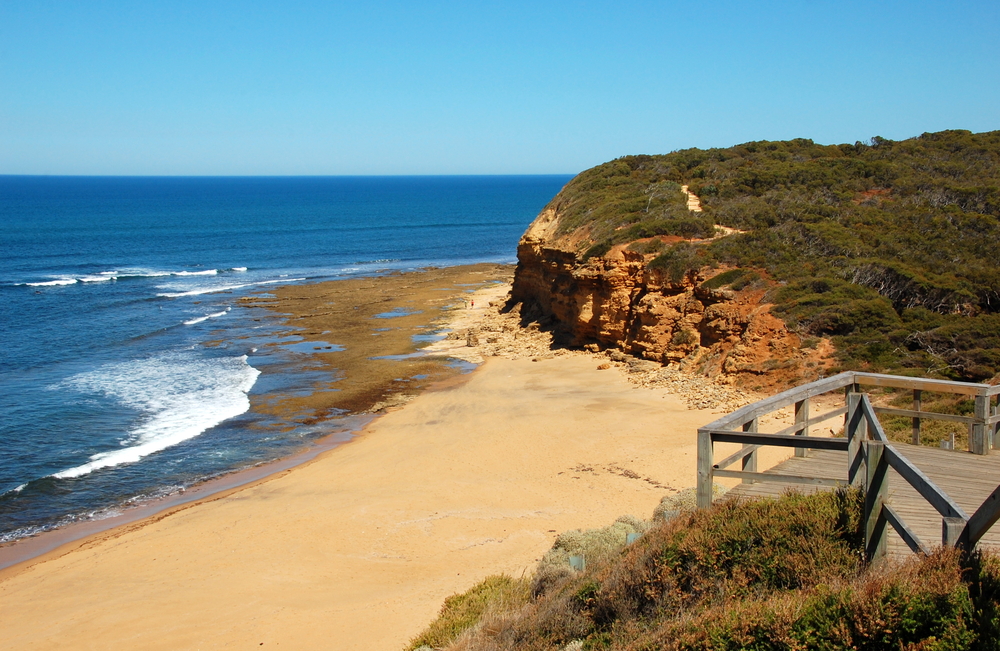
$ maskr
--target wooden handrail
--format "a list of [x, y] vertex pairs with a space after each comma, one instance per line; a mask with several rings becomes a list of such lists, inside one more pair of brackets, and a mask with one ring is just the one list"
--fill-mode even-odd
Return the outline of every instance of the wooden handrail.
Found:
[[994, 387], [984, 384], [899, 376], [860, 372], [854, 372], [854, 382], [858, 384], [884, 387], [910, 389], [967, 395], [996, 395], [996, 393], [990, 394], [990, 389], [997, 389], [1000, 393], [1000, 387]]
[[748, 432], [720, 431], [712, 431], [712, 440], [718, 442], [741, 443], [749, 445], [769, 445], [783, 447], [836, 450], [847, 451], [849, 442], [843, 438], [835, 438], [800, 436], [780, 434], [772, 434]]
[[[882, 414], [914, 418], [914, 441], [919, 442], [920, 420], [936, 419], [967, 424], [970, 428], [970, 451], [984, 455], [992, 445], [993, 431], [1000, 418], [991, 398], [1000, 395], [1000, 386], [856, 372], [847, 372], [787, 390], [739, 409], [698, 429], [698, 507], [706, 507], [712, 503], [712, 484], [715, 476], [741, 479], [745, 482], [768, 481], [829, 486], [852, 484], [862, 486], [865, 492], [865, 512], [866, 554], [872, 560], [885, 554], [887, 526], [892, 526], [911, 550], [925, 552], [927, 548], [888, 503], [888, 468], [892, 469], [942, 516], [942, 544], [972, 548], [1000, 518], [1000, 485], [971, 517], [947, 494], [906, 458], [888, 439], [878, 417]], [[757, 451], [764, 446], [794, 447], [798, 456], [804, 456], [809, 449], [848, 451], [847, 481], [838, 478], [793, 476], [756, 472]], [[922, 391], [944, 392], [975, 397], [975, 412], [972, 417], [921, 410]], [[914, 410], [873, 406], [868, 396], [857, 391], [863, 385], [914, 390]], [[775, 433], [757, 432], [760, 417], [791, 406], [795, 407], [796, 423]], [[845, 390], [846, 405], [814, 417], [809, 416], [808, 399], [838, 390]], [[845, 413], [845, 439], [808, 436], [809, 427]], [[743, 444], [742, 449], [714, 464], [714, 446], [715, 442]], [[741, 460], [744, 470], [726, 469]]]
[[972, 424], [976, 421], [975, 417], [946, 414], [921, 410], [910, 410], [876, 406], [872, 408], [879, 414], [891, 415], [920, 418], [931, 418], [939, 420]]

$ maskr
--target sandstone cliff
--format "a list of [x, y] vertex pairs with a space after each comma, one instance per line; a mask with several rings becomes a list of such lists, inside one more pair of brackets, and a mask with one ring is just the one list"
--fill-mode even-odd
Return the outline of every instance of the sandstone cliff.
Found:
[[682, 369], [737, 383], [740, 377], [755, 376], [753, 383], [760, 386], [820, 375], [824, 371], [829, 342], [812, 340], [804, 350], [801, 339], [770, 313], [770, 305], [761, 301], [772, 284], [764, 279], [739, 291], [726, 286], [706, 287], [706, 282], [726, 270], [721, 268], [689, 271], [679, 280], [671, 280], [669, 272], [648, 266], [655, 255], [630, 250], [629, 243], [615, 245], [606, 254], [585, 259], [582, 253], [591, 243], [584, 228], [563, 232], [558, 208], [550, 205], [538, 217], [521, 238], [510, 306], [519, 305], [523, 322], [539, 322], [552, 330], [558, 344], [596, 349], [616, 349], [664, 364], [679, 364]]
[[1000, 202], [1000, 132], [943, 131], [896, 142], [880, 138], [851, 144], [821, 145], [805, 139], [751, 142], [720, 149], [683, 149], [668, 154], [624, 156], [583, 171], [569, 182], [534, 222], [521, 242], [515, 301], [524, 302], [525, 316], [553, 329], [565, 344], [600, 348], [620, 348], [635, 355], [734, 378], [756, 375], [800, 377], [847, 369], [937, 376], [955, 380], [1000, 382]]

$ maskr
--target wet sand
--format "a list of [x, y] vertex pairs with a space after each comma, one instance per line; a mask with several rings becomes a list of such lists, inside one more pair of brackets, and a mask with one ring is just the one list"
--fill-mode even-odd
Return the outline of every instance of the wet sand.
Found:
[[[716, 418], [718, 410], [692, 410], [664, 389], [635, 387], [620, 368], [604, 368], [593, 354], [575, 353], [510, 358], [490, 357], [473, 373], [442, 382], [370, 423], [354, 440], [292, 469], [132, 525], [99, 533], [68, 551], [64, 549], [0, 573], [0, 649], [202, 649], [282, 646], [295, 649], [398, 650], [433, 618], [444, 598], [494, 573], [528, 574], [560, 530], [604, 526], [626, 512], [647, 518], [663, 496], [695, 484], [696, 428]], [[342, 388], [310, 401], [294, 396], [269, 407], [294, 410], [305, 418], [320, 417], [359, 399], [381, 401], [407, 391], [394, 389], [395, 378], [418, 376], [423, 359], [404, 373], [394, 372], [380, 395]], [[336, 343], [319, 320], [318, 301], [332, 301], [317, 285], [314, 289], [288, 288], [288, 297], [312, 307], [294, 312], [315, 340]], [[476, 309], [451, 313], [471, 324], [500, 289], [494, 284], [478, 295]], [[456, 353], [463, 343], [454, 338], [436, 346]], [[299, 291], [317, 293], [297, 300]]]

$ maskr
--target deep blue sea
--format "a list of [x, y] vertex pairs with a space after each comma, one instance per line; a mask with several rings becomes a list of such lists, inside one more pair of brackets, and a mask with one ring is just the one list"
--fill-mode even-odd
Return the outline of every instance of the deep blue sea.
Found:
[[295, 341], [274, 319], [239, 304], [239, 297], [282, 283], [304, 283], [402, 269], [481, 262], [514, 262], [518, 238], [539, 211], [571, 176], [422, 177], [0, 177], [0, 543], [84, 519], [102, 518], [226, 472], [289, 455], [330, 431], [324, 425], [288, 429], [249, 413], [249, 395], [311, 386], [314, 377], [260, 373], [269, 364], [286, 364], [297, 349], [262, 345], [279, 339]]

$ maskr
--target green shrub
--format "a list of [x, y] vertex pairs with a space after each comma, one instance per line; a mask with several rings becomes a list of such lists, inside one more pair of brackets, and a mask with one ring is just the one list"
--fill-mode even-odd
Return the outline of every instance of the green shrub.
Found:
[[669, 219], [646, 220], [619, 231], [614, 236], [614, 242], [629, 242], [639, 239], [663, 235], [668, 236], [677, 236], [688, 239], [711, 238], [715, 232], [715, 226], [713, 220], [707, 216], [700, 216], [696, 213]]
[[[628, 156], [585, 171], [572, 180], [549, 205], [559, 211], [562, 234], [586, 227], [592, 241], [618, 244], [659, 234], [706, 238], [715, 223], [747, 232], [716, 239], [697, 248], [697, 256], [672, 249], [657, 257], [652, 265], [670, 282], [679, 282], [687, 273], [715, 264], [755, 270], [785, 286], [770, 297], [789, 327], [804, 334], [832, 336], [843, 368], [929, 373], [955, 379], [982, 381], [1000, 373], [1000, 214], [1000, 131], [976, 134], [954, 129], [901, 141], [874, 139], [870, 142], [829, 146], [802, 139], [779, 142], [753, 142], [722, 149], [690, 149], [659, 156]], [[679, 185], [685, 183], [703, 199], [704, 213], [688, 213]], [[736, 290], [752, 285], [746, 277], [730, 285]]]
[[763, 598], [731, 602], [705, 610], [690, 621], [661, 627], [642, 641], [646, 645], [663, 643], [662, 648], [683, 650], [804, 649], [864, 649], [892, 651], [913, 648], [938, 650], [969, 649], [978, 641], [975, 608], [967, 584], [963, 582], [959, 555], [953, 551], [944, 551], [926, 558], [913, 558], [903, 566], [892, 571], [873, 571], [853, 580], [845, 580]]
[[708, 289], [717, 289], [731, 284], [739, 280], [748, 273], [748, 270], [742, 269], [733, 269], [721, 273], [704, 282], [702, 286]]
[[654, 259], [647, 265], [649, 269], [662, 271], [667, 280], [674, 283], [679, 283], [690, 272], [698, 269], [705, 264], [705, 256], [701, 247], [685, 242], [676, 244]]
[[593, 245], [583, 254], [583, 260], [585, 261], [593, 257], [602, 257], [610, 251], [612, 247], [611, 241], [604, 241]]
[[408, 647], [411, 651], [423, 646], [434, 648], [444, 648], [464, 632], [479, 623], [485, 617], [490, 615], [499, 616], [513, 611], [527, 603], [529, 596], [529, 581], [525, 579], [515, 579], [505, 575], [495, 575], [487, 578], [464, 593], [448, 597], [445, 601], [438, 618], [422, 633], [411, 641]]
[[631, 546], [614, 545], [603, 561], [571, 575], [560, 584], [486, 625], [472, 626], [456, 648], [483, 651], [576, 649], [654, 651], [861, 649], [876, 651], [965, 649], [972, 651], [995, 649], [1000, 639], [1000, 558], [981, 552], [966, 557], [951, 549], [867, 568], [862, 559], [862, 495], [854, 490], [806, 495], [788, 494], [777, 500], [724, 501], [707, 510], [670, 509], [682, 514], [656, 524]]
[[699, 335], [694, 331], [686, 328], [678, 330], [674, 333], [671, 339], [671, 344], [674, 346], [685, 346], [697, 342], [699, 339]]
[[657, 254], [661, 252], [665, 246], [662, 240], [655, 237], [647, 241], [641, 242], [634, 242], [627, 248], [631, 251], [643, 254]]
[[532, 582], [532, 594], [537, 597], [575, 575], [569, 564], [570, 556], [581, 556], [587, 564], [600, 563], [615, 555], [625, 547], [628, 534], [641, 533], [648, 529], [650, 523], [631, 516], [622, 516], [608, 527], [586, 530], [573, 530], [561, 533], [557, 538], [552, 547], [541, 559]]

